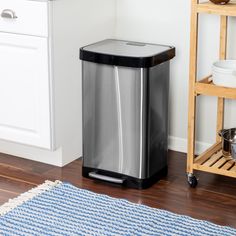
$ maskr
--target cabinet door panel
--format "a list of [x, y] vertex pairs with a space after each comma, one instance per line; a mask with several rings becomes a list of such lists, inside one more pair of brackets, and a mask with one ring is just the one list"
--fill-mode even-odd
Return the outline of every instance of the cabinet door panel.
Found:
[[5, 11], [10, 11], [9, 10], [13, 11], [17, 18], [13, 19], [4, 17], [0, 17], [0, 32], [6, 32], [15, 33], [27, 35], [48, 36], [48, 3], [46, 2], [39, 1], [17, 0], [0, 0], [0, 14]]
[[0, 33], [0, 138], [7, 140], [40, 147], [49, 148], [51, 147], [50, 128], [50, 107], [49, 84], [48, 59], [48, 53], [47, 38], [42, 38], [29, 36]]

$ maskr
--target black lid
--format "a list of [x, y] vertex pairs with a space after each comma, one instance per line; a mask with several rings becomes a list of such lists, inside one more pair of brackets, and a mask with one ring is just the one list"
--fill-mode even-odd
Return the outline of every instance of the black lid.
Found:
[[152, 67], [161, 63], [167, 61], [171, 59], [175, 56], [175, 48], [173, 47], [161, 45], [153, 44], [140, 43], [127, 41], [111, 39], [108, 39], [103, 41], [80, 48], [80, 59], [86, 61], [103, 64], [121, 66], [127, 67], [144, 68]]

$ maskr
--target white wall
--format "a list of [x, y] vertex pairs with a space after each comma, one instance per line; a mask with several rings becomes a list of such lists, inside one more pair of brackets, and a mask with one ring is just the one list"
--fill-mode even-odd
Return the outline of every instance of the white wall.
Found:
[[116, 0], [62, 0], [52, 2], [52, 6], [53, 30], [52, 34], [53, 44], [54, 79], [55, 109], [55, 143], [58, 148], [62, 147], [62, 166], [82, 156], [82, 90], [81, 86], [82, 72], [81, 62], [79, 59], [79, 48], [84, 46], [104, 39], [113, 37], [115, 32], [116, 12]]
[[[117, 20], [116, 37], [123, 39], [171, 45], [176, 46], [176, 56], [171, 65], [170, 92], [170, 127], [169, 131], [170, 139], [170, 149], [186, 152], [187, 136], [188, 93], [189, 55], [190, 28], [191, 0], [117, 0]], [[219, 16], [202, 15], [200, 19], [200, 25], [201, 29], [199, 35], [200, 42], [199, 45], [199, 77], [203, 77], [210, 74], [211, 68], [211, 64], [217, 59], [219, 48], [219, 40], [218, 36], [219, 32]], [[199, 104], [198, 111], [197, 140], [199, 140], [196, 151], [200, 152], [215, 141], [216, 113], [216, 99], [212, 97], [200, 97], [198, 102]], [[236, 110], [234, 101], [227, 101], [226, 109], [228, 113], [226, 117], [226, 127], [232, 127], [236, 126]], [[236, 31], [233, 27], [230, 27], [229, 36], [229, 58], [236, 56], [236, 46], [234, 42]], [[230, 23], [235, 23], [231, 18]]]

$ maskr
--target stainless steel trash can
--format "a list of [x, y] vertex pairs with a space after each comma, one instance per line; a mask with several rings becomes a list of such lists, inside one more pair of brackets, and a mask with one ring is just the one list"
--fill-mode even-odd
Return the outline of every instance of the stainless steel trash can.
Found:
[[109, 39], [81, 48], [80, 51], [80, 59], [82, 60], [83, 118], [83, 176], [112, 182], [135, 188], [147, 188], [167, 173], [168, 109], [169, 75], [169, 60], [175, 56], [175, 48], [166, 46]]

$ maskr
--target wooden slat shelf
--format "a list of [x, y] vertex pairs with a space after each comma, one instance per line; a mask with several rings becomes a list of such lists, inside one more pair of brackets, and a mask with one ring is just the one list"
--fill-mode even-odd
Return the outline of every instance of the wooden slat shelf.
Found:
[[223, 156], [220, 143], [216, 143], [210, 148], [208, 150], [198, 157], [194, 159], [193, 168], [193, 169], [212, 173], [217, 174], [223, 175], [231, 177], [236, 177], [236, 162], [230, 158], [227, 158]]
[[198, 95], [203, 95], [214, 96], [231, 99], [236, 99], [236, 88], [231, 88], [219, 86], [213, 84], [210, 75], [202, 80], [195, 83], [195, 93]]
[[210, 2], [206, 2], [197, 4], [197, 12], [200, 13], [215, 14], [225, 16], [236, 16], [236, 3], [235, 1], [231, 1], [231, 2], [225, 5], [217, 5]]

